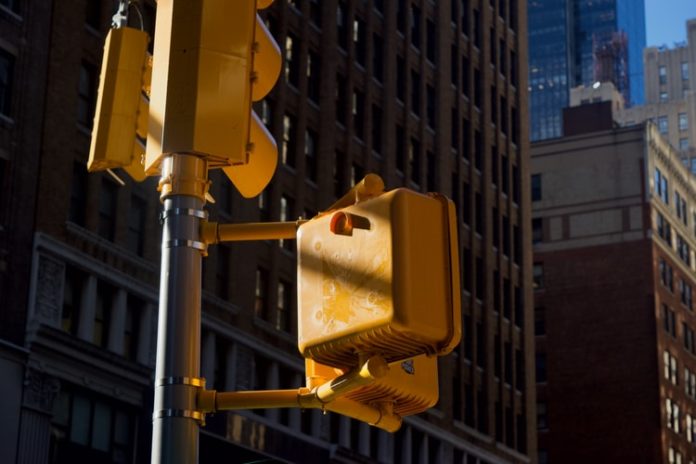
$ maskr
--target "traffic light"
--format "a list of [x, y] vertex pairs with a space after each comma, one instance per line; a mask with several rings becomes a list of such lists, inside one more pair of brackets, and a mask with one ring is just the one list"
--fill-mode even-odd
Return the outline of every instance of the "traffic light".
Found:
[[90, 172], [116, 168], [122, 168], [138, 182], [146, 178], [141, 159], [145, 153], [144, 142], [147, 135], [148, 97], [151, 76], [152, 62], [147, 50], [149, 38], [146, 32], [127, 27], [110, 29], [105, 42], [94, 124], [88, 163], [88, 168]]
[[277, 164], [277, 147], [273, 138], [251, 109], [252, 101], [260, 100], [270, 91], [280, 74], [281, 64], [280, 49], [256, 13], [257, 9], [269, 6], [273, 2], [266, 0], [192, 0], [185, 2], [170, 0], [159, 0], [157, 6], [152, 96], [145, 167], [147, 174], [157, 174], [162, 157], [172, 153], [197, 153], [206, 157], [211, 168], [223, 168], [243, 196], [251, 197], [259, 194], [271, 179]]
[[402, 188], [383, 193], [351, 205], [326, 212], [300, 226], [297, 233], [298, 263], [298, 346], [303, 356], [319, 363], [342, 369], [357, 366], [361, 354], [377, 355], [392, 363], [423, 354], [442, 355], [452, 351], [461, 337], [460, 293], [455, 210], [451, 201], [438, 194], [422, 194]]

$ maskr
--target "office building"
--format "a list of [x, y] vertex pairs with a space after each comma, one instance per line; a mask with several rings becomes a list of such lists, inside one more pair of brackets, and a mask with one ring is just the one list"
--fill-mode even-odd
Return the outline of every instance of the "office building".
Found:
[[[213, 203], [207, 206], [214, 221], [278, 221], [312, 216], [331, 204], [369, 171], [382, 175], [388, 188], [404, 186], [421, 191], [440, 191], [453, 198], [457, 206], [462, 272], [463, 344], [439, 364], [440, 402], [431, 411], [406, 419], [400, 432], [391, 435], [350, 419], [316, 411], [285, 410], [241, 411], [208, 415], [200, 440], [201, 463], [223, 455], [239, 462], [269, 459], [287, 462], [531, 463], [535, 458], [531, 268], [527, 135], [526, 54], [526, 13], [523, 3], [513, 0], [428, 1], [278, 0], [262, 14], [284, 52], [280, 83], [256, 109], [278, 141], [280, 162], [273, 181], [260, 197], [245, 201], [220, 171], [211, 172]], [[2, 403], [1, 462], [149, 462], [161, 229], [155, 177], [137, 185], [127, 178], [121, 188], [108, 173], [85, 172], [103, 43], [112, 13], [113, 1], [34, 2], [0, 0], [0, 217], [3, 225], [0, 258], [0, 321], [2, 373], [11, 403]], [[296, 346], [296, 254], [293, 241], [226, 244], [212, 247], [203, 271], [202, 373], [209, 387], [221, 390], [294, 388], [304, 384], [304, 365]], [[152, 32], [156, 2], [147, 1], [131, 12], [131, 24]]]
[[530, 139], [536, 141], [562, 136], [562, 109], [568, 106], [570, 89], [581, 85], [590, 86], [596, 81], [611, 82], [623, 96], [627, 106], [643, 103], [643, 81], [642, 50], [646, 46], [644, 0], [530, 0], [527, 7], [528, 15]]
[[[536, 143], [532, 147], [532, 180], [534, 264], [538, 449], [539, 463], [636, 462], [691, 463], [696, 459], [696, 392], [694, 331], [696, 324], [691, 292], [696, 285], [694, 252], [696, 245], [696, 183], [682, 163], [679, 155], [660, 134], [658, 128], [650, 122], [629, 127], [617, 127], [610, 118], [605, 127]], [[586, 118], [589, 112], [611, 111], [611, 102], [597, 102], [567, 110], [565, 118]]]
[[659, 47], [649, 47], [644, 50], [645, 96], [645, 104], [628, 108], [616, 116], [620, 123], [627, 125], [650, 120], [656, 124], [660, 132], [681, 155], [685, 163], [692, 172], [696, 174], [696, 97], [693, 91], [693, 83], [696, 78], [696, 20], [692, 19], [686, 22], [687, 41], [677, 44], [673, 48]]

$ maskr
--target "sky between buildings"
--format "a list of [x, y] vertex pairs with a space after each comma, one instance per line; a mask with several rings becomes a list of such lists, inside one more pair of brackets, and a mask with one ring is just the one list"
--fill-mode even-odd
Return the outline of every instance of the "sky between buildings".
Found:
[[646, 13], [647, 43], [648, 46], [655, 46], [666, 45], [671, 48], [675, 42], [686, 41], [686, 19], [696, 18], [696, 0], [645, 0]]

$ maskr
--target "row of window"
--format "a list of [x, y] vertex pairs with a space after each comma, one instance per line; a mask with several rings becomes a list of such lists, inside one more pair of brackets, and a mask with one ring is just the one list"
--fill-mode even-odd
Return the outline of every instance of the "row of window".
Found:
[[[669, 123], [668, 116], [659, 116], [656, 121], [658, 130], [661, 134], [666, 135], [669, 133]], [[688, 131], [689, 126], [688, 117], [687, 113], [678, 113], [678, 128], [680, 132]], [[688, 139], [682, 139], [687, 141], [688, 144]]]
[[[661, 64], [658, 68], [659, 85], [667, 85], [667, 67]], [[688, 62], [681, 62], [680, 71], [680, 76], [682, 81], [689, 81], [689, 69]]]
[[[662, 309], [663, 329], [673, 338], [677, 338], [677, 317], [675, 312], [665, 304], [663, 304]], [[694, 330], [684, 321], [682, 323], [682, 331], [684, 347], [685, 351], [693, 355], [696, 355], [696, 338], [694, 334]], [[678, 385], [678, 379], [676, 373], [676, 364], [674, 367], [674, 375], [672, 378], [674, 384]], [[667, 360], [667, 351], [665, 351], [665, 370], [668, 364]]]

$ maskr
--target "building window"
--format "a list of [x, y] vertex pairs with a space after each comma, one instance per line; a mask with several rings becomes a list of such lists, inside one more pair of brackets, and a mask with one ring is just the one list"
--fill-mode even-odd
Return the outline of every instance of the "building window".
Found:
[[671, 355], [669, 351], [665, 350], [663, 353], [663, 366], [664, 376], [665, 380], [670, 381], [674, 385], [678, 385], [678, 371], [677, 360], [675, 356]]
[[532, 218], [532, 243], [535, 244], [541, 243], [543, 240], [543, 218]]
[[544, 288], [544, 274], [543, 263], [534, 263], [533, 268], [533, 285], [534, 289], [539, 289]]
[[8, 52], [0, 48], [0, 114], [10, 117], [11, 112], [12, 89], [14, 69], [15, 57]]
[[666, 410], [666, 417], [667, 427], [671, 429], [676, 433], [680, 433], [679, 408], [678, 404], [670, 399], [671, 398], [666, 398], [665, 402]]
[[535, 317], [534, 332], [536, 336], [541, 336], [546, 334], [545, 315], [545, 309], [542, 307], [535, 307], [534, 312]]
[[102, 10], [101, 8], [102, 2], [98, 1], [87, 1], [85, 7], [85, 21], [88, 26], [97, 31], [99, 31], [101, 27], [101, 16]]
[[668, 102], [669, 96], [668, 98], [668, 94], [666, 91], [662, 91], [659, 95], [659, 101], [663, 103]]
[[672, 292], [673, 290], [673, 269], [664, 259], [660, 258], [659, 263], [660, 283]]
[[686, 113], [679, 113], [678, 116], [678, 121], [679, 129], [680, 131], [684, 131], [688, 130], [688, 117]]
[[[294, 208], [294, 201], [289, 197], [283, 194], [280, 199], [280, 222], [290, 221], [293, 214]], [[279, 240], [279, 245], [283, 248], [289, 251], [294, 251], [294, 240]]]
[[426, 21], [426, 58], [432, 63], [436, 63], [436, 28], [435, 24], [429, 17]]
[[531, 179], [531, 197], [532, 201], [540, 201], [542, 198], [541, 174], [532, 174]]
[[71, 267], [66, 267], [63, 291], [63, 306], [61, 316], [61, 328], [75, 337], [77, 334], [82, 294], [82, 288], [85, 278], [84, 274]]
[[289, 33], [286, 38], [285, 45], [285, 81], [298, 88], [299, 80], [299, 40], [291, 34]]
[[685, 224], [683, 225], [688, 225], [687, 208], [687, 204], [685, 198], [679, 194], [679, 193], [675, 188], [675, 208], [678, 218]]
[[547, 381], [547, 375], [546, 354], [544, 353], [536, 353], [536, 383], [543, 383]]
[[667, 116], [659, 116], [658, 119], [658, 129], [660, 133], [661, 134], [666, 135], [664, 134], [668, 134], [668, 120]]
[[355, 18], [353, 22], [353, 37], [355, 57], [357, 63], [364, 67], [366, 59], [366, 31], [365, 22], [359, 18]]
[[[687, 151], [689, 148], [689, 139], [687, 138], [680, 138], [679, 141], [679, 150], [682, 151]], [[692, 159], [691, 160], [691, 171], [694, 172], [694, 162], [696, 158]]]
[[403, 57], [397, 55], [397, 64], [396, 87], [396, 96], [399, 101], [404, 102], [405, 100], [406, 78], [406, 70], [405, 61]]
[[269, 279], [268, 270], [261, 268], [257, 268], [256, 272], [255, 295], [255, 302], [254, 309], [256, 317], [266, 319], [268, 312], [268, 301], [267, 297], [269, 286]]
[[688, 397], [692, 398], [696, 398], [696, 373], [692, 372], [689, 368], [684, 368], [684, 379], [685, 393]]
[[217, 246], [215, 250], [216, 255], [215, 266], [215, 294], [223, 300], [228, 300], [230, 296], [230, 285], [229, 281], [230, 277], [230, 248], [222, 244]]
[[694, 338], [694, 331], [688, 326], [686, 322], [683, 322], [682, 325], [684, 341], [684, 346], [685, 350], [692, 354], [696, 354], [696, 347], [694, 343], [695, 339]]
[[684, 82], [689, 80], [689, 69], [688, 62], [682, 62], [681, 65], [681, 78]]
[[654, 189], [658, 196], [665, 204], [669, 204], [669, 187], [667, 178], [662, 174], [659, 168], [655, 168], [654, 177], [655, 177], [654, 182], [655, 181]]
[[92, 128], [95, 108], [96, 104], [97, 88], [97, 72], [95, 67], [91, 63], [83, 62], [80, 69], [78, 88], [78, 107], [77, 122], [83, 126], [90, 129]]
[[347, 39], [348, 37], [346, 11], [345, 1], [339, 1], [337, 8], [336, 17], [338, 40], [339, 45], [343, 50], [347, 50]]
[[537, 428], [540, 430], [544, 430], [548, 429], [548, 425], [547, 406], [545, 402], [537, 402]]
[[287, 166], [295, 168], [296, 131], [296, 122], [293, 116], [285, 114], [283, 118], [283, 137], [281, 153], [281, 161]]
[[381, 154], [382, 152], [382, 111], [380, 107], [376, 105], [372, 105], [372, 122], [371, 126], [372, 130], [372, 149], [374, 153]]
[[105, 348], [109, 342], [108, 338], [109, 332], [110, 322], [113, 305], [114, 289], [107, 284], [100, 282], [97, 285], [97, 290], [92, 341], [95, 345]]
[[123, 342], [123, 356], [127, 359], [136, 361], [138, 349], [139, 317], [143, 310], [145, 303], [141, 300], [131, 295], [128, 295], [127, 300], [126, 315], [124, 323]]
[[676, 317], [675, 312], [670, 309], [667, 305], [663, 304], [662, 307], [663, 324], [664, 330], [674, 338], [676, 337]]
[[118, 189], [118, 185], [109, 178], [103, 176], [101, 186], [99, 202], [98, 231], [99, 235], [113, 242], [115, 234], [115, 225], [117, 205]]
[[672, 245], [672, 233], [671, 224], [664, 217], [661, 213], [657, 212], [657, 216], [656, 218], [658, 234], [671, 248]]
[[145, 199], [136, 195], [131, 195], [131, 204], [128, 213], [127, 245], [129, 250], [142, 257], [144, 251], [145, 231], [146, 213], [147, 205]]
[[21, 0], [0, 0], [0, 6], [1, 6], [7, 9], [16, 14], [20, 14], [20, 4]]
[[681, 293], [681, 301], [689, 310], [693, 310], [692, 304], [693, 306], [692, 295], [692, 288], [686, 281], [682, 280], [680, 281]]
[[658, 68], [659, 82], [660, 85], [663, 85], [667, 83], [667, 71], [666, 66], [662, 65], [661, 64]]
[[264, 190], [258, 197], [259, 218], [263, 221], [266, 221], [270, 219], [270, 212], [268, 203], [267, 198], [267, 194]]
[[71, 186], [70, 203], [69, 207], [68, 220], [76, 224], [84, 227], [85, 225], [86, 204], [87, 192], [87, 172], [84, 163], [80, 162], [74, 162], [73, 167], [73, 174]]
[[362, 139], [364, 134], [364, 100], [365, 100], [363, 92], [356, 90], [353, 92], [352, 105], [353, 128], [356, 136]]
[[106, 398], [89, 397], [62, 389], [54, 403], [52, 426], [55, 431], [52, 455], [56, 462], [112, 462], [123, 463], [133, 461], [135, 416], [128, 411], [125, 405]]
[[290, 316], [292, 297], [291, 283], [281, 280], [278, 285], [277, 292], [277, 306], [275, 322], [275, 328], [282, 331], [289, 332], [290, 330]]
[[677, 252], [679, 257], [685, 264], [690, 265], [690, 248], [686, 241], [677, 233]]
[[322, 7], [322, 0], [310, 0], [310, 19], [313, 23], [313, 24], [319, 28], [321, 28]]
[[306, 177], [313, 182], [316, 182], [317, 178], [317, 155], [316, 151], [317, 143], [317, 137], [315, 132], [308, 128], [305, 132], [305, 169]]
[[373, 76], [377, 81], [381, 82], [383, 78], [384, 55], [383, 50], [383, 40], [379, 35], [375, 34], [373, 36], [373, 66], [372, 73], [373, 71]]
[[320, 76], [321, 64], [319, 56], [314, 51], [309, 51], [307, 58], [307, 93], [310, 100], [316, 103], [319, 103], [320, 87]]

